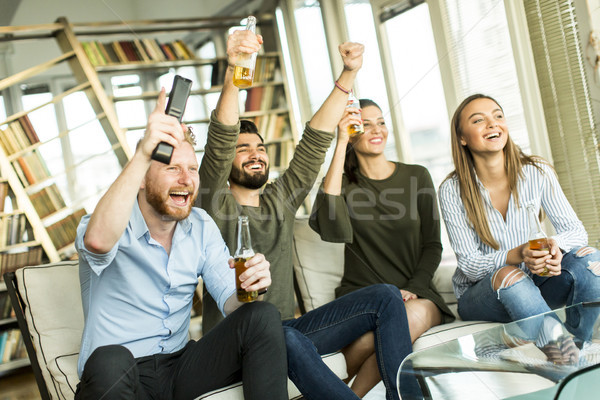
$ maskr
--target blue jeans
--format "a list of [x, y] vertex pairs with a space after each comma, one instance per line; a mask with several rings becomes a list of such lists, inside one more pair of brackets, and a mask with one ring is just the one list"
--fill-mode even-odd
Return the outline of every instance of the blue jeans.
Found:
[[[574, 249], [564, 255], [561, 263], [562, 271], [561, 275], [552, 277], [528, 276], [512, 285], [494, 292], [492, 285], [493, 272], [489, 274], [464, 292], [458, 301], [458, 313], [463, 320], [478, 320], [495, 321], [504, 323], [525, 318], [542, 313], [567, 305], [600, 299], [600, 251], [589, 247]], [[596, 309], [592, 308], [589, 313], [585, 314], [576, 309], [568, 315], [566, 325], [572, 333], [584, 340], [588, 340], [591, 333], [591, 329], [598, 315]], [[585, 248], [592, 251], [584, 255], [579, 255], [585, 253]]]
[[320, 356], [340, 350], [368, 332], [373, 331], [375, 336], [375, 351], [380, 373], [385, 386], [388, 400], [397, 399], [396, 375], [401, 362], [412, 350], [406, 312], [400, 291], [394, 285], [378, 284], [357, 290], [307, 313], [299, 318], [282, 322], [288, 355], [288, 375], [307, 400], [359, 399], [351, 389], [332, 372], [323, 362]]

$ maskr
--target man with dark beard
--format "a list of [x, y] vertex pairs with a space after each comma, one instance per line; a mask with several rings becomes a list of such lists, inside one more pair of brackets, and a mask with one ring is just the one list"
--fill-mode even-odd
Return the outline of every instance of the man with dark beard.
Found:
[[[364, 347], [359, 345], [360, 353], [350, 350], [345, 353], [350, 376], [360, 370], [356, 380], [369, 382], [372, 387], [379, 379], [378, 368], [384, 378], [388, 399], [397, 399], [396, 373], [401, 362], [412, 349], [403, 301], [398, 290], [390, 285], [375, 285], [359, 290], [294, 319], [294, 300], [292, 254], [292, 243], [295, 214], [314, 184], [337, 125], [347, 104], [348, 93], [361, 66], [364, 48], [359, 43], [344, 43], [338, 47], [344, 64], [344, 69], [327, 99], [308, 123], [287, 170], [276, 181], [267, 184], [269, 160], [262, 138], [253, 123], [239, 120], [238, 99], [239, 89], [232, 84], [233, 68], [240, 54], [258, 51], [263, 38], [248, 31], [235, 31], [229, 38], [227, 44], [228, 67], [222, 92], [210, 122], [205, 152], [200, 169], [201, 188], [197, 203], [213, 217], [231, 251], [235, 251], [237, 215], [243, 214], [249, 217], [253, 248], [264, 254], [271, 264], [273, 282], [265, 296], [265, 300], [277, 306], [282, 315], [288, 356], [288, 375], [307, 400], [336, 399], [359, 399], [357, 395], [324, 364], [320, 355], [354, 347], [354, 343], [367, 342]], [[221, 317], [215, 300], [209, 293], [203, 296], [203, 333], [210, 334]]]
[[[192, 399], [202, 394], [242, 380], [245, 399], [288, 399], [285, 346], [279, 313], [273, 305], [261, 301], [242, 305], [237, 299], [232, 259], [216, 225], [204, 210], [192, 207], [198, 192], [199, 182], [193, 135], [173, 117], [164, 115], [166, 92], [162, 89], [155, 109], [149, 118], [145, 133], [130, 161], [99, 202], [93, 214], [83, 218], [78, 228], [76, 245], [80, 258], [80, 279], [85, 322], [78, 367], [80, 378], [75, 399]], [[226, 318], [209, 334], [197, 341], [187, 340], [192, 299], [200, 276]], [[247, 261], [250, 268], [239, 278], [247, 291], [262, 291], [271, 284], [270, 266], [261, 253]], [[175, 148], [169, 165], [151, 160], [152, 151], [162, 140]]]

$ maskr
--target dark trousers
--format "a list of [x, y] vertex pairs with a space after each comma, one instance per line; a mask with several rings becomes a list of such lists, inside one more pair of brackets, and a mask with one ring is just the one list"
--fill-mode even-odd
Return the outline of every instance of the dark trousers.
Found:
[[234, 312], [198, 341], [191, 341], [182, 349], [172, 354], [158, 354], [136, 358], [124, 346], [110, 345], [97, 348], [88, 358], [75, 396], [75, 400], [122, 399], [154, 399], [158, 400], [179, 399], [191, 400], [202, 394], [237, 382], [242, 381], [245, 399], [288, 399], [287, 388], [287, 369], [286, 348], [279, 313], [271, 303], [256, 302], [244, 305]]

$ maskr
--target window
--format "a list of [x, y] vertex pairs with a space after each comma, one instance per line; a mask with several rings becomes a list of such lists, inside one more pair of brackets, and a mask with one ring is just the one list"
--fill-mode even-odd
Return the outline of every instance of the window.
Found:
[[[345, 5], [344, 7], [348, 32], [350, 41], [361, 43], [365, 45], [365, 52], [363, 58], [363, 65], [357, 76], [355, 85], [358, 97], [363, 98], [368, 98], [376, 102], [381, 108], [390, 133], [394, 131], [393, 121], [390, 117], [390, 107], [386, 90], [386, 84], [385, 80], [381, 78], [383, 74], [375, 25], [372, 16], [372, 9], [369, 0], [345, 0]], [[386, 146], [386, 156], [390, 159], [396, 160], [398, 157], [395, 146], [395, 138], [393, 134], [389, 134]]]
[[[385, 22], [384, 26], [389, 43], [394, 50], [391, 55], [392, 65], [400, 102], [393, 106], [399, 108], [403, 117], [404, 127], [409, 138], [405, 142], [410, 144], [411, 159], [406, 161], [421, 164], [428, 168], [437, 187], [452, 168], [449, 138], [449, 125], [444, 94], [427, 4], [421, 4]], [[409, 40], [396, 40], [396, 38], [412, 38]]]
[[303, 65], [308, 89], [311, 108], [313, 114], [315, 113], [329, 94], [334, 80], [331, 71], [331, 66], [319, 3], [317, 0], [296, 0], [295, 3], [294, 15], [296, 22]]
[[473, 93], [483, 93], [494, 97], [503, 108], [509, 125], [511, 137], [527, 153], [531, 152], [527, 132], [523, 107], [504, 5], [503, 0], [445, 0], [442, 9], [443, 24], [449, 45], [448, 51], [458, 103]]

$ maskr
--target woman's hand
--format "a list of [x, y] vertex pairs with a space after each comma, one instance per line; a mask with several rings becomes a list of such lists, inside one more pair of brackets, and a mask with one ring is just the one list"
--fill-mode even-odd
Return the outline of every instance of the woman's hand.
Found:
[[417, 299], [418, 297], [417, 295], [409, 291], [401, 289], [401, 294], [404, 301], [405, 302], [409, 301], [410, 300]]
[[345, 145], [349, 140], [349, 136], [348, 129], [350, 126], [362, 124], [362, 120], [359, 116], [360, 110], [356, 108], [352, 107], [347, 107], [344, 111], [344, 113], [338, 125], [337, 136], [337, 143]]
[[522, 252], [523, 261], [527, 267], [533, 274], [547, 276], [557, 276], [561, 274], [561, 267], [562, 253], [555, 240], [553, 239], [548, 239], [550, 250], [531, 250], [528, 244], [523, 245]]
[[338, 48], [344, 64], [344, 69], [348, 71], [356, 71], [362, 67], [363, 59], [364, 47], [365, 46], [359, 43], [349, 42], [345, 42], [340, 44]]

